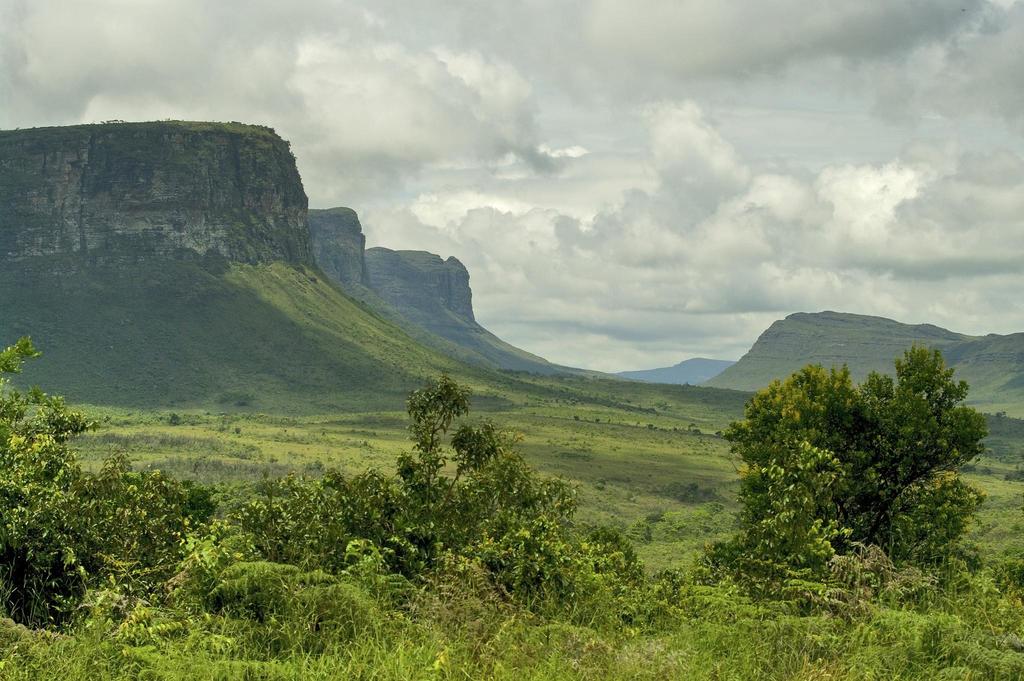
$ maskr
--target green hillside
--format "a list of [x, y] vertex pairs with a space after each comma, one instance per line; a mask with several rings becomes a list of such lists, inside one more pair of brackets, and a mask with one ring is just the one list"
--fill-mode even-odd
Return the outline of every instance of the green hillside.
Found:
[[709, 386], [749, 391], [759, 389], [775, 379], [784, 377], [810, 363], [832, 366], [847, 364], [856, 380], [861, 380], [873, 371], [891, 373], [894, 359], [915, 343], [942, 350], [949, 364], [956, 368], [958, 377], [971, 383], [971, 401], [989, 411], [1005, 411], [1014, 415], [1024, 415], [1024, 334], [976, 337], [950, 331], [930, 324], [910, 325], [884, 318], [827, 311], [819, 313], [796, 313], [772, 324], [738, 362], [708, 382]]
[[6, 305], [0, 324], [0, 342], [8, 344], [21, 335], [31, 335], [44, 353], [44, 359], [31, 364], [23, 379], [78, 401], [116, 405], [151, 406], [243, 406], [267, 410], [328, 409], [400, 403], [401, 396], [427, 376], [449, 370], [473, 379], [474, 371], [417, 344], [396, 327], [368, 312], [314, 270], [280, 264], [254, 266], [163, 261], [111, 269], [86, 269], [64, 276], [12, 267], [0, 272], [0, 293]]
[[200, 261], [152, 261], [115, 268], [86, 268], [56, 276], [49, 269], [11, 266], [0, 272], [0, 296], [6, 303], [0, 322], [0, 345], [8, 345], [22, 335], [30, 335], [45, 355], [29, 364], [19, 383], [35, 384], [80, 403], [128, 407], [259, 411], [281, 413], [401, 410], [408, 392], [443, 371], [473, 386], [482, 407], [532, 403], [551, 413], [602, 415], [612, 411], [643, 424], [662, 416], [701, 422], [699, 405], [708, 404], [712, 413], [737, 415], [745, 397], [744, 393], [633, 383], [589, 376], [559, 377], [492, 370], [460, 361], [418, 342], [402, 329], [344, 293], [317, 270], [288, 264], [245, 265], [210, 257]]

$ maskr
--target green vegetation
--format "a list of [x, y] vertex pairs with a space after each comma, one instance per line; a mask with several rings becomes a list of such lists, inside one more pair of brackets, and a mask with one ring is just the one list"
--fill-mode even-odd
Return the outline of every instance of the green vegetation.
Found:
[[895, 561], [934, 566], [957, 554], [961, 538], [984, 495], [961, 479], [959, 469], [984, 451], [985, 417], [962, 403], [968, 392], [967, 383], [954, 381], [939, 352], [915, 346], [896, 362], [896, 379], [873, 372], [859, 388], [854, 386], [847, 368], [827, 370], [810, 365], [783, 382], [775, 381], [748, 404], [744, 421], [733, 425], [726, 435], [744, 463], [740, 494], [742, 532], [733, 542], [716, 546], [715, 557], [748, 580], [764, 581], [763, 590], [778, 591], [787, 579], [823, 578], [836, 555], [847, 556], [864, 547], [880, 547]]
[[[535, 384], [535, 393], [518, 406], [490, 401], [485, 421], [468, 420], [468, 387], [443, 376], [409, 396], [407, 421], [395, 413], [276, 417], [242, 413], [96, 411], [99, 432], [82, 436], [83, 466], [68, 446], [70, 436], [93, 424], [54, 398], [5, 390], [0, 401], [0, 551], [21, 556], [24, 589], [3, 575], [7, 621], [0, 620], [0, 679], [81, 678], [316, 679], [498, 678], [662, 679], [1019, 678], [1023, 675], [1024, 554], [981, 549], [980, 560], [965, 564], [963, 523], [922, 552], [916, 539], [891, 552], [871, 545], [865, 513], [835, 506], [841, 488], [860, 501], [898, 499], [877, 537], [890, 546], [904, 520], [936, 519], [934, 500], [916, 490], [940, 488], [977, 450], [982, 427], [936, 355], [916, 350], [898, 365], [895, 380], [879, 376], [856, 388], [847, 373], [810, 369], [758, 396], [727, 434], [741, 459], [755, 465], [767, 456], [801, 491], [795, 498], [756, 474], [743, 476], [741, 525], [730, 522], [734, 477], [722, 438], [704, 433], [741, 414], [733, 393], [574, 379]], [[696, 539], [737, 536], [735, 547], [794, 569], [782, 588], [767, 592], [744, 570], [717, 575], [695, 550], [669, 571], [645, 571], [634, 547]], [[809, 544], [749, 542], [760, 508], [795, 509], [805, 502], [817, 510], [808, 525], [834, 526], [834, 556], [821, 555], [813, 571], [799, 571]], [[1014, 420], [997, 416], [1001, 452], [975, 459], [967, 476], [1011, 502], [999, 522], [1020, 527], [1020, 484], [1012, 480]], [[191, 472], [215, 485], [188, 483], [148, 468], [177, 454], [180, 469], [204, 457], [252, 467]], [[896, 484], [866, 471], [918, 465], [909, 448], [924, 440], [926, 474]], [[25, 342], [1, 355], [0, 370], [14, 371], [35, 349]], [[122, 454], [100, 465], [101, 458], [122, 447], [143, 453], [140, 473], [127, 469]], [[644, 507], [656, 496], [665, 510], [622, 521], [617, 512]], [[572, 472], [576, 485], [531, 470], [534, 459], [547, 471]], [[970, 508], [944, 502], [941, 518], [967, 518]], [[877, 436], [846, 446], [855, 421]], [[520, 447], [507, 428], [513, 420], [524, 425], [528, 437]], [[286, 469], [304, 472], [266, 478], [258, 474]], [[399, 442], [407, 422], [412, 448]], [[632, 488], [633, 502], [613, 497]]]
[[399, 405], [404, 394], [428, 375], [458, 368], [452, 360], [419, 347], [394, 326], [375, 317], [313, 272], [280, 264], [252, 266], [212, 261], [204, 263], [166, 261], [114, 268], [89, 268], [63, 278], [10, 266], [0, 276], [0, 290], [22, 290], [6, 307], [3, 326], [7, 333], [32, 334], [46, 339], [47, 360], [28, 369], [29, 381], [63, 392], [76, 401], [116, 405], [204, 406], [218, 409], [236, 408], [239, 400], [264, 411], [338, 410]]
[[56, 277], [51, 269], [14, 264], [0, 270], [0, 291], [9, 291], [0, 330], [11, 341], [28, 333], [46, 342], [46, 360], [27, 368], [22, 384], [38, 384], [75, 402], [114, 406], [310, 415], [400, 410], [405, 395], [428, 377], [445, 371], [473, 387], [483, 405], [580, 404], [584, 410], [608, 408], [636, 412], [636, 420], [650, 421], [659, 407], [639, 406], [638, 402], [661, 403], [668, 412], [679, 399], [717, 400], [738, 410], [744, 396], [733, 393], [697, 393], [665, 387], [619, 387], [621, 382], [584, 376], [567, 379], [493, 370], [464, 363], [422, 344], [337, 288], [316, 270], [282, 264], [244, 265], [209, 257], [196, 262], [164, 260], [107, 268], [85, 268]]

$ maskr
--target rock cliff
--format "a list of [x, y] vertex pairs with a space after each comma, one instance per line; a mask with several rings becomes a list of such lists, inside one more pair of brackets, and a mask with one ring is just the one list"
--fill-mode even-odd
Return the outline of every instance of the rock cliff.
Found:
[[0, 132], [0, 262], [33, 260], [45, 255], [48, 261], [69, 264], [157, 257], [188, 259], [212, 253], [240, 263], [282, 261], [313, 264], [306, 220], [307, 200], [289, 145], [268, 128], [236, 124], [170, 122], [114, 123]]
[[455, 256], [444, 259], [437, 255], [421, 251], [398, 251], [382, 248], [365, 249], [365, 240], [357, 214], [349, 208], [333, 208], [325, 210], [309, 210], [309, 221], [313, 252], [319, 267], [351, 295], [371, 307], [376, 313], [397, 324], [421, 343], [467, 362], [485, 366], [550, 374], [571, 370], [553, 365], [541, 358], [509, 345], [477, 323], [473, 308], [469, 272]]
[[475, 323], [468, 270], [457, 258], [449, 257], [446, 261], [437, 255], [422, 251], [398, 251], [377, 247], [366, 251], [365, 258], [368, 286], [389, 303], [401, 310], [439, 320], [449, 313], [467, 322]]
[[365, 239], [357, 214], [350, 208], [339, 207], [325, 210], [310, 209], [309, 214], [309, 226], [312, 243], [313, 255], [318, 265], [327, 275], [347, 288], [353, 285], [368, 286], [368, 275], [364, 257], [365, 247]]

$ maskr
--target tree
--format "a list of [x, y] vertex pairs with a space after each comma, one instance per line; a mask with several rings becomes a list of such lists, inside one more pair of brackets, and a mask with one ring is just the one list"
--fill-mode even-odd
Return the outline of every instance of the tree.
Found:
[[872, 373], [860, 387], [853, 383], [848, 368], [826, 370], [819, 366], [807, 366], [784, 381], [775, 381], [747, 403], [744, 420], [733, 424], [725, 434], [741, 461], [741, 532], [733, 541], [713, 548], [712, 558], [742, 571], [773, 578], [794, 574], [822, 575], [832, 554], [849, 552], [857, 545], [878, 545], [897, 561], [925, 564], [940, 562], [955, 550], [983, 496], [959, 477], [958, 469], [982, 452], [986, 428], [984, 416], [963, 404], [969, 390], [966, 382], [956, 381], [939, 352], [916, 346], [895, 361], [895, 377]]
[[49, 397], [37, 390], [24, 393], [10, 389], [9, 380], [2, 375], [20, 373], [23, 362], [40, 356], [28, 338], [23, 338], [15, 345], [0, 352], [0, 600], [0, 606], [19, 621], [41, 623], [50, 621], [54, 610], [66, 607], [68, 600], [84, 591], [85, 575], [75, 548], [80, 544], [75, 526], [77, 520], [71, 494], [79, 472], [67, 443], [73, 437], [87, 430], [91, 425], [82, 414], [67, 410], [59, 398]]
[[144, 594], [171, 576], [181, 555], [181, 542], [191, 524], [205, 521], [212, 512], [205, 489], [176, 482], [158, 472], [134, 473], [123, 457], [110, 457], [98, 474], [83, 473], [69, 442], [94, 426], [82, 413], [68, 409], [63, 400], [34, 389], [26, 393], [11, 389], [5, 374], [18, 373], [24, 361], [40, 356], [27, 338], [0, 352], [0, 614], [34, 626], [63, 623], [75, 611], [89, 586], [114, 583], [124, 594]]

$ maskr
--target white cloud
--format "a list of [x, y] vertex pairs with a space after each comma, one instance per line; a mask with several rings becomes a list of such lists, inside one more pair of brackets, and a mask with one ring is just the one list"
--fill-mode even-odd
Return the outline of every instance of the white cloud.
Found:
[[711, 3], [698, 0], [635, 0], [626, 4], [615, 0], [597, 0], [588, 18], [588, 34], [593, 43], [613, 58], [638, 63], [676, 76], [746, 75], [775, 70], [797, 61], [827, 57], [854, 59], [878, 59], [901, 53], [919, 44], [941, 40], [976, 17], [985, 4], [979, 0], [864, 0], [857, 2], [826, 0], [810, 3], [799, 0], [764, 0], [754, 3], [737, 0], [721, 0]]
[[[750, 168], [692, 102], [660, 105], [657, 115], [643, 114], [651, 130], [647, 162], [659, 179], [652, 188], [627, 190], [619, 203], [600, 212], [592, 221], [581, 221], [556, 210], [503, 204], [500, 197], [458, 193], [425, 195], [412, 204], [422, 217], [425, 206], [452, 205], [458, 209], [397, 223], [386, 215], [368, 215], [367, 224], [377, 242], [415, 241], [456, 255], [470, 266], [480, 319], [513, 341], [560, 362], [617, 371], [637, 365], [637, 357], [647, 357], [646, 365], [676, 361], [690, 353], [736, 358], [772, 320], [796, 310], [838, 309], [944, 324], [965, 331], [1009, 330], [1024, 323], [1024, 310], [1014, 294], [1024, 282], [1024, 210], [1024, 159], [1011, 153], [962, 154], [945, 147], [913, 145], [904, 156], [876, 165], [834, 165], [812, 174]], [[1006, 276], [1020, 277], [1012, 288], [1006, 288]]]

